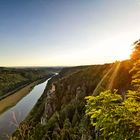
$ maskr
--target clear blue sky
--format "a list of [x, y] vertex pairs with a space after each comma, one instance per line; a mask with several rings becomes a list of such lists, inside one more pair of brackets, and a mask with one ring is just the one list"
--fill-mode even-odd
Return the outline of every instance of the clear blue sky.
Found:
[[42, 66], [75, 65], [94, 64], [110, 62], [117, 60], [127, 59], [132, 48], [131, 45], [134, 41], [140, 38], [140, 0], [0, 0], [0, 66]]

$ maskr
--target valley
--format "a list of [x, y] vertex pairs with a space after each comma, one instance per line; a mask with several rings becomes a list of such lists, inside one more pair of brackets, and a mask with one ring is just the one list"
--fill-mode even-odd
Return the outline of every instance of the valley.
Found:
[[[90, 123], [89, 118], [85, 116], [85, 109], [86, 101], [84, 97], [94, 95], [96, 90], [96, 95], [99, 95], [99, 93], [108, 89], [112, 90], [117, 88], [119, 92], [123, 94], [120, 96], [125, 97], [126, 90], [130, 88], [131, 79], [131, 75], [130, 77], [129, 72], [131, 66], [130, 61], [122, 61], [122, 62], [118, 62], [110, 64], [98, 65], [89, 66], [75, 67], [63, 68], [59, 74], [55, 77], [50, 80], [44, 92], [30, 114], [22, 124], [21, 124], [20, 128], [22, 131], [23, 127], [27, 125], [27, 129], [23, 130], [29, 134], [24, 137], [24, 139], [30, 139], [31, 136], [34, 140], [45, 139], [70, 139], [75, 140], [82, 139], [82, 140], [95, 138], [97, 133], [94, 133], [94, 127]], [[119, 64], [119, 68], [115, 76], [114, 74], [114, 68]], [[12, 136], [20, 137], [18, 129]], [[110, 82], [112, 76], [114, 81], [112, 87], [110, 87]], [[28, 130], [28, 124], [32, 128]]]

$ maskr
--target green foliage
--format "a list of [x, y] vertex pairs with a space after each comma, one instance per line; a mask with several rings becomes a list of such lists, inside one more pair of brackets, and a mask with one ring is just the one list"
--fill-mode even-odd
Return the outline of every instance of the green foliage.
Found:
[[128, 98], [124, 102], [121, 96], [114, 91], [113, 93], [110, 91], [106, 91], [101, 93], [97, 96], [92, 96], [86, 97], [87, 101], [86, 110], [86, 115], [88, 115], [89, 116], [91, 120], [91, 124], [96, 127], [96, 128], [100, 133], [100, 138], [103, 139], [118, 140], [123, 140], [131, 138], [136, 139], [140, 138], [140, 103], [138, 102], [137, 102], [131, 98], [130, 97], [129, 99], [130, 95], [134, 94], [133, 91], [129, 91], [128, 96], [129, 94]]

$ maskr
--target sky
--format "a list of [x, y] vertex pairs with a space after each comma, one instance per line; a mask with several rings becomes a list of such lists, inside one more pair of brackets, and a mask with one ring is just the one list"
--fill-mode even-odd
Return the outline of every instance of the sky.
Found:
[[81, 65], [100, 64], [113, 62], [117, 60], [121, 60], [128, 59], [133, 48], [132, 43], [140, 38], [140, 0], [0, 0], [0, 66], [70, 66]]

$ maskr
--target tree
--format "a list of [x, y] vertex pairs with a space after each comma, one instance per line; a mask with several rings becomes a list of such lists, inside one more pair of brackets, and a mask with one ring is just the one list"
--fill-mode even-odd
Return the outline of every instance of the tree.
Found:
[[132, 73], [132, 82], [131, 82], [133, 87], [135, 88], [133, 89], [140, 91], [140, 40], [139, 40], [135, 42], [134, 45], [135, 46], [134, 49], [133, 53], [131, 55], [131, 61], [133, 62], [133, 66], [131, 70], [130, 71], [131, 75]]
[[134, 47], [133, 52], [131, 55], [131, 60], [136, 61], [139, 59], [140, 59], [140, 39], [138, 40], [133, 43]]
[[[107, 140], [105, 139], [114, 140], [123, 140], [132, 138], [135, 140], [139, 138], [140, 138], [140, 103], [135, 102], [135, 101], [130, 98], [124, 101], [123, 100], [121, 96], [122, 95], [117, 94], [117, 91], [112, 92], [108, 90], [109, 91], [102, 92], [97, 96], [92, 96], [86, 97], [87, 101], [86, 110], [86, 115], [88, 115], [90, 117], [91, 121], [91, 123], [98, 131], [100, 135], [100, 139], [102, 139]], [[128, 93], [131, 93], [132, 95], [132, 91]]]

